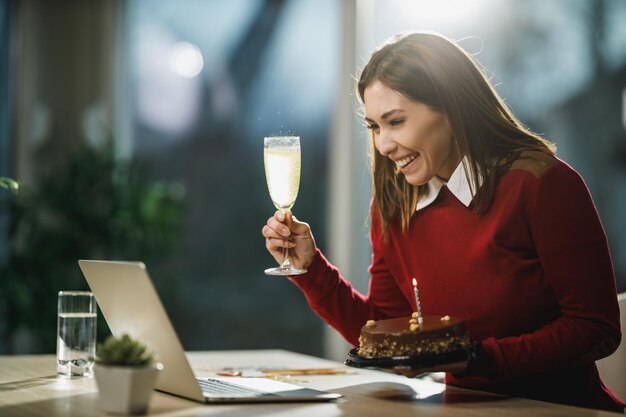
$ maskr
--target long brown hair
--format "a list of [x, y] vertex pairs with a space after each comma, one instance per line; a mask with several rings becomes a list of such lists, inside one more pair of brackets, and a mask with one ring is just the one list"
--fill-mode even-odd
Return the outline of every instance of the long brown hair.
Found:
[[[476, 192], [471, 208], [480, 213], [487, 211], [494, 196], [498, 174], [508, 167], [523, 151], [534, 150], [554, 155], [554, 145], [530, 131], [515, 117], [495, 91], [473, 57], [451, 41], [439, 35], [427, 33], [404, 33], [395, 36], [373, 54], [360, 75], [357, 88], [360, 99], [364, 104], [364, 90], [376, 80], [414, 101], [423, 103], [447, 116], [453, 133], [453, 141], [469, 162], [465, 167], [471, 184], [479, 184], [478, 178], [483, 177], [482, 185]], [[381, 218], [383, 234], [386, 235], [387, 226], [399, 215], [402, 231], [408, 230], [411, 217], [415, 212], [417, 203], [426, 190], [426, 185], [415, 186], [408, 183], [392, 161], [375, 150], [372, 137], [371, 159], [373, 180], [373, 204]]]

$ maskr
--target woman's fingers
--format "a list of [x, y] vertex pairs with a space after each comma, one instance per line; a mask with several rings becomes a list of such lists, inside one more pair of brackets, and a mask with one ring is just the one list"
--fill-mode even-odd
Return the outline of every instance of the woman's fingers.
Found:
[[286, 236], [279, 233], [275, 229], [268, 225], [265, 225], [262, 230], [262, 234], [266, 239], [266, 247], [271, 250], [275, 250], [277, 248], [290, 248], [295, 246], [295, 242], [293, 241], [293, 237], [288, 235]]
[[310, 230], [310, 226], [307, 223], [298, 221], [295, 217], [292, 217], [291, 230], [293, 234], [308, 234]]
[[267, 222], [267, 227], [268, 227], [275, 232], [279, 236], [285, 237], [290, 236], [291, 232], [288, 226], [277, 219], [275, 214], [275, 216], [269, 218]]
[[292, 265], [305, 268], [310, 264], [314, 257], [316, 252], [315, 242], [308, 224], [297, 220], [290, 212], [283, 213], [277, 210], [273, 216], [268, 219], [262, 230], [262, 234], [265, 239], [266, 248], [275, 259], [280, 263], [284, 257], [285, 248], [290, 249], [289, 254]]

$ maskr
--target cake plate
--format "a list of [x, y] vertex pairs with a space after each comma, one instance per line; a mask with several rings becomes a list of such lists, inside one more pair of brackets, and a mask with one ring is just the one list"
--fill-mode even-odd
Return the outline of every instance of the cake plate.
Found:
[[398, 367], [416, 369], [428, 368], [439, 365], [468, 361], [476, 356], [478, 344], [469, 348], [459, 349], [445, 353], [413, 356], [378, 357], [366, 356], [358, 355], [358, 348], [354, 348], [349, 351], [345, 364], [352, 367], [359, 368], [394, 368]]

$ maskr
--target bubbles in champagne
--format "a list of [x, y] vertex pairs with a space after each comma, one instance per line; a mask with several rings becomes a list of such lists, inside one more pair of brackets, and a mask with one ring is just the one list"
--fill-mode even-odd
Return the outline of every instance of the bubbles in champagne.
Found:
[[298, 193], [300, 178], [301, 162], [299, 137], [295, 136], [277, 136], [265, 138], [264, 158], [266, 178], [270, 195], [275, 206], [279, 209], [289, 210], [295, 202]]

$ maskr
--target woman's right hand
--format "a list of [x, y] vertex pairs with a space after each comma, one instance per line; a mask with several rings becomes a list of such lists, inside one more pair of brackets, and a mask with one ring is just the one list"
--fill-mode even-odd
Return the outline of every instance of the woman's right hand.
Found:
[[316, 245], [309, 225], [296, 219], [291, 212], [283, 213], [276, 211], [274, 215], [267, 220], [267, 224], [262, 228], [262, 234], [265, 238], [266, 247], [269, 252], [279, 264], [283, 261], [284, 254], [283, 248], [289, 248], [289, 258], [291, 263], [294, 267], [306, 269], [312, 262], [316, 252]]

